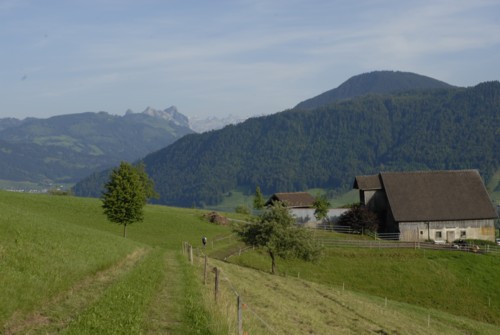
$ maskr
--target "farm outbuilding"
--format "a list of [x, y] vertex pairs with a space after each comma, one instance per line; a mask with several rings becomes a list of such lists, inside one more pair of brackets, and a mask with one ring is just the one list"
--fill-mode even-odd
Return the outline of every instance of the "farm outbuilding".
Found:
[[451, 171], [386, 172], [382, 172], [376, 175], [360, 176], [355, 177], [353, 188], [359, 189], [360, 202], [376, 213], [380, 221], [380, 233], [400, 233], [400, 240], [409, 241], [420, 241], [431, 240], [443, 242], [451, 242], [457, 239], [478, 239], [494, 241], [495, 235], [494, 222], [497, 217], [497, 213], [489, 196], [478, 170], [455, 170]]
[[[273, 202], [278, 201], [284, 203], [289, 210], [290, 214], [295, 218], [297, 223], [303, 225], [311, 227], [315, 226], [319, 223], [314, 215], [315, 209], [313, 205], [315, 200], [313, 196], [306, 192], [289, 192], [287, 193], [275, 193], [269, 198], [265, 204], [265, 206], [270, 206]], [[348, 209], [328, 209], [327, 220], [334, 222], [343, 213]]]

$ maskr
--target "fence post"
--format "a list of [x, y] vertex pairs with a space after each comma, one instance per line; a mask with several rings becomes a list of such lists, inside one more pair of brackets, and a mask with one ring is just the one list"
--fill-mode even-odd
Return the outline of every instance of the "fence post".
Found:
[[214, 295], [216, 304], [218, 299], [219, 283], [219, 272], [217, 267], [214, 267], [215, 277], [215, 288]]
[[237, 309], [238, 331], [238, 335], [243, 335], [243, 324], [242, 311], [241, 300], [239, 294], [237, 297]]
[[192, 265], [193, 263], [193, 249], [191, 245], [189, 245], [189, 260]]
[[205, 254], [204, 261], [204, 285], [208, 284], [207, 283], [207, 257]]

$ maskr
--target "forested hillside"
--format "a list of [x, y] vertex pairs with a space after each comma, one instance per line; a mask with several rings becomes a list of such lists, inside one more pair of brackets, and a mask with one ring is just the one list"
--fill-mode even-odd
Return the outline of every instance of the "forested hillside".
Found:
[[[218, 204], [224, 194], [238, 188], [252, 194], [258, 185], [264, 193], [299, 191], [311, 188], [342, 190], [351, 189], [353, 178], [359, 174], [370, 174], [385, 170], [400, 171], [434, 169], [478, 169], [487, 181], [500, 166], [500, 82], [488, 82], [469, 88], [453, 88], [406, 92], [389, 95], [370, 95], [328, 105], [312, 110], [295, 109], [268, 116], [250, 119], [241, 124], [202, 134], [188, 135], [169, 146], [144, 158], [147, 172], [154, 179], [161, 203], [181, 206]], [[99, 195], [99, 178], [94, 177], [76, 185], [77, 194]]]
[[438, 80], [425, 76], [409, 72], [393, 71], [375, 71], [362, 74], [352, 77], [336, 88], [325, 92], [317, 96], [299, 103], [295, 108], [306, 109], [313, 109], [340, 101], [370, 94], [385, 94], [392, 93], [415, 90], [423, 90], [445, 88], [452, 88], [453, 86]]

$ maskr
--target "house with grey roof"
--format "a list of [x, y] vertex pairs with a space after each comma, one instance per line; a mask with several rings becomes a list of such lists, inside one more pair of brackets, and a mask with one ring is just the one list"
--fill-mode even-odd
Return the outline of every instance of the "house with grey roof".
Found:
[[428, 240], [452, 242], [457, 239], [478, 239], [494, 241], [495, 235], [494, 221], [498, 216], [480, 175], [477, 170], [457, 170], [453, 171], [386, 172], [382, 172], [376, 175], [356, 176], [353, 187], [359, 190], [360, 202], [377, 214], [380, 220], [380, 233], [400, 233], [400, 240], [409, 241], [423, 241]]
[[[270, 206], [274, 202], [282, 202], [288, 209], [291, 215], [295, 218], [297, 223], [306, 226], [313, 227], [319, 223], [314, 214], [315, 210], [314, 205], [315, 198], [310, 194], [306, 192], [289, 192], [287, 193], [275, 193], [269, 198], [265, 204], [265, 206]], [[338, 219], [339, 216], [348, 209], [328, 209], [327, 219], [332, 222]]]

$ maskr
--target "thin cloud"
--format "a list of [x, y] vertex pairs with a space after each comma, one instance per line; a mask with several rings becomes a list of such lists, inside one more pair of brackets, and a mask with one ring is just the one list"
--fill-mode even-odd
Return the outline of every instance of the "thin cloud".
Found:
[[[80, 1], [47, 5], [32, 1], [0, 1], [0, 14], [5, 20], [0, 21], [0, 42], [9, 53], [0, 53], [0, 60], [5, 66], [0, 77], [0, 88], [6, 93], [0, 104], [0, 110], [12, 110], [18, 106], [28, 106], [24, 112], [54, 113], [55, 107], [61, 113], [110, 108], [110, 112], [120, 112], [129, 108], [139, 110], [148, 105], [156, 106], [177, 105], [183, 114], [199, 114], [201, 110], [212, 115], [238, 114], [249, 115], [256, 109], [258, 114], [274, 112], [291, 107], [300, 101], [337, 86], [351, 76], [364, 72], [381, 69], [412, 71], [443, 80], [453, 80], [452, 84], [475, 83], [500, 76], [499, 52], [500, 44], [500, 23], [496, 16], [500, 9], [498, 1], [469, 1], [465, 0], [409, 1], [378, 0], [364, 1], [228, 1], [199, 2], [196, 6], [184, 1]], [[21, 85], [8, 85], [26, 75], [30, 78]], [[37, 68], [36, 76], [26, 69]]]

